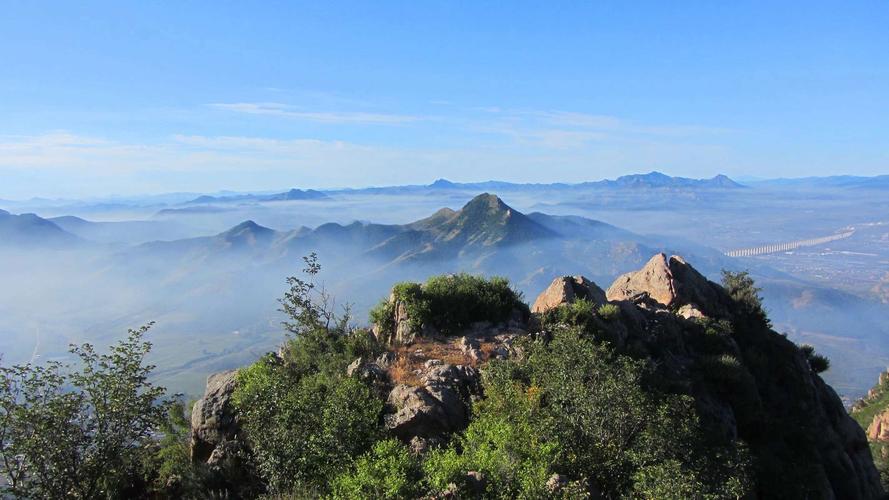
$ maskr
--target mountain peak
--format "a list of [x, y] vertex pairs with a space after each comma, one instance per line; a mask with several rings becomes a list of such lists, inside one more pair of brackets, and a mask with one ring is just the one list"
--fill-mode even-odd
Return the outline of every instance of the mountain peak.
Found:
[[229, 241], [236, 239], [240, 239], [249, 238], [253, 239], [260, 238], [267, 238], [274, 235], [275, 231], [269, 228], [262, 226], [251, 220], [247, 220], [218, 235]]
[[460, 211], [475, 210], [479, 209], [497, 212], [509, 211], [513, 210], [507, 205], [496, 195], [488, 193], [484, 193], [476, 196], [465, 205]]
[[439, 178], [429, 185], [430, 188], [445, 189], [450, 189], [456, 187], [456, 184], [448, 180], [443, 178]]
[[552, 236], [553, 232], [512, 208], [495, 195], [488, 193], [483, 193], [473, 198], [449, 219], [436, 228], [439, 233], [439, 239], [446, 241], [461, 242], [470, 246], [488, 246], [496, 244], [506, 244]]

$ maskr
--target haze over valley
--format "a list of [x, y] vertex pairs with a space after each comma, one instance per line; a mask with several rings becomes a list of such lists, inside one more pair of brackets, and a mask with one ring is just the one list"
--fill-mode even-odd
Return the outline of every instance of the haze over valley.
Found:
[[[155, 320], [152, 336], [157, 379], [174, 390], [199, 395], [207, 374], [247, 364], [283, 342], [276, 299], [285, 291], [285, 277], [299, 273], [303, 256], [316, 251], [322, 266], [321, 280], [333, 296], [353, 303], [354, 323], [367, 325], [367, 312], [399, 280], [421, 281], [432, 274], [464, 272], [506, 276], [528, 298], [534, 298], [555, 276], [583, 274], [605, 288], [620, 274], [640, 267], [656, 252], [681, 255], [716, 282], [722, 269], [750, 270], [763, 290], [765, 304], [777, 328], [795, 341], [813, 344], [834, 361], [825, 378], [849, 401], [863, 394], [889, 361], [886, 285], [889, 268], [889, 220], [884, 209], [889, 200], [885, 177], [737, 182], [724, 176], [700, 180], [672, 177], [655, 172], [580, 184], [455, 183], [442, 179], [426, 185], [316, 191], [289, 189], [267, 193], [195, 193], [100, 200], [27, 200], [4, 203], [0, 219], [0, 275], [5, 276], [0, 298], [0, 351], [9, 362], [64, 358], [68, 343], [107, 343], [134, 327]], [[852, 231], [850, 236], [826, 243], [748, 257], [726, 257], [729, 251], [841, 234]]]

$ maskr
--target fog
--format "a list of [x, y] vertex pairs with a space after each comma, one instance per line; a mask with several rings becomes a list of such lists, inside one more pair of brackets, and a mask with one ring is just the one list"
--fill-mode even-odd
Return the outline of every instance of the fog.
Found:
[[[286, 289], [285, 278], [300, 272], [303, 254], [317, 251], [323, 268], [319, 280], [340, 304], [352, 303], [356, 325], [365, 324], [369, 308], [386, 295], [392, 284], [402, 280], [425, 280], [429, 275], [462, 271], [508, 277], [529, 303], [555, 276], [583, 274], [605, 288], [620, 274], [638, 268], [656, 252], [679, 253], [710, 278], [718, 281], [720, 269], [750, 269], [763, 287], [767, 307], [777, 327], [795, 340], [809, 342], [834, 361], [826, 378], [848, 399], [864, 392], [889, 361], [887, 307], [853, 286], [819, 278], [826, 264], [837, 274], [863, 272], [836, 258], [827, 264], [812, 257], [814, 268], [790, 269], [777, 258], [730, 259], [720, 250], [777, 239], [790, 240], [879, 215], [871, 198], [852, 203], [849, 196], [836, 196], [830, 216], [813, 215], [802, 201], [798, 210], [786, 211], [793, 194], [768, 204], [774, 193], [600, 193], [535, 189], [498, 193], [513, 209], [526, 213], [539, 211], [554, 215], [579, 215], [607, 222], [612, 226], [549, 220], [559, 225], [560, 236], [429, 260], [394, 258], [379, 251], [375, 234], [386, 226], [359, 225], [346, 229], [308, 231], [331, 222], [346, 225], [356, 220], [381, 224], [404, 224], [426, 217], [443, 207], [458, 209], [478, 193], [470, 190], [412, 193], [338, 193], [328, 200], [207, 205], [136, 203], [123, 207], [81, 203], [47, 206], [21, 204], [10, 212], [36, 211], [41, 217], [78, 216], [100, 225], [60, 219], [57, 226], [79, 237], [77, 243], [63, 248], [44, 248], [39, 245], [0, 244], [0, 347], [4, 364], [65, 358], [68, 343], [92, 342], [103, 346], [124, 336], [128, 328], [156, 322], [150, 334], [157, 379], [173, 391], [199, 395], [207, 374], [241, 366], [274, 349], [284, 339], [276, 302]], [[267, 243], [254, 233], [223, 233], [247, 219], [276, 231]], [[887, 270], [885, 254], [874, 259], [875, 274]], [[880, 228], [869, 239], [844, 243], [855, 246], [881, 238]]]

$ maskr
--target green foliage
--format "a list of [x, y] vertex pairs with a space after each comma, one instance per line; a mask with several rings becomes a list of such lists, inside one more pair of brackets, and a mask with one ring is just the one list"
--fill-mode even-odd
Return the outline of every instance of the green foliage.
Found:
[[380, 435], [379, 420], [383, 403], [371, 393], [370, 389], [353, 378], [317, 373], [298, 376], [285, 365], [269, 357], [239, 372], [234, 402], [241, 415], [242, 427], [255, 455], [260, 474], [273, 492], [286, 492], [294, 488], [310, 486], [321, 487], [360, 454], [368, 450]]
[[673, 495], [674, 499], [688, 492], [708, 496], [741, 496], [750, 491], [749, 457], [744, 446], [709, 437], [701, 428], [691, 397], [661, 393], [651, 381], [652, 375], [649, 363], [618, 355], [610, 348], [593, 340], [579, 328], [558, 328], [551, 342], [527, 341], [522, 347], [526, 355], [520, 360], [492, 361], [482, 375], [486, 399], [476, 405], [476, 415], [464, 434], [447, 449], [432, 453], [424, 466], [432, 492], [440, 492], [451, 482], [466, 490], [465, 477], [466, 471], [482, 471], [489, 480], [487, 497], [542, 497], [547, 478], [555, 471], [592, 486], [607, 497]]
[[57, 498], [109, 498], [121, 496], [127, 489], [138, 487], [144, 463], [151, 459], [152, 434], [163, 425], [167, 416], [167, 401], [163, 400], [165, 389], [151, 384], [147, 379], [153, 367], [144, 363], [152, 344], [143, 340], [150, 325], [131, 331], [126, 339], [111, 347], [107, 354], [98, 354], [92, 345], [72, 346], [71, 351], [81, 362], [76, 368], [51, 362], [43, 366], [23, 365], [0, 368], [0, 471], [5, 481], [3, 492], [16, 497]]
[[802, 344], [800, 348], [807, 360], [811, 369], [816, 373], [821, 373], [827, 371], [830, 366], [830, 362], [828, 358], [815, 352], [814, 346], [807, 344]]
[[370, 500], [387, 499], [414, 498], [422, 492], [420, 481], [423, 475], [417, 458], [411, 454], [407, 447], [396, 440], [390, 439], [377, 442], [371, 451], [358, 459], [352, 468], [336, 477], [333, 482], [331, 498], [339, 500], [366, 499]]
[[157, 430], [160, 434], [153, 455], [147, 458], [143, 465], [145, 478], [151, 479], [150, 490], [153, 495], [162, 498], [198, 498], [209, 497], [208, 493], [215, 489], [205, 463], [193, 463], [190, 454], [191, 429], [190, 425], [191, 405], [186, 405], [181, 401], [175, 401], [168, 406], [168, 417]]
[[620, 308], [615, 304], [606, 303], [608, 304], [602, 304], [597, 310], [598, 315], [603, 319], [607, 321], [611, 321], [619, 318], [620, 314]]
[[541, 322], [548, 328], [556, 328], [560, 325], [567, 325], [583, 327], [585, 330], [590, 328], [595, 324], [596, 318], [596, 308], [594, 303], [585, 299], [579, 299], [567, 304], [561, 304], [544, 312], [541, 316]]
[[726, 270], [722, 270], [722, 286], [739, 307], [742, 312], [750, 319], [768, 328], [771, 324], [762, 305], [761, 288], [756, 287], [754, 281], [747, 271], [737, 272], [733, 272]]
[[379, 348], [366, 330], [353, 330], [349, 325], [348, 309], [340, 316], [330, 312], [331, 298], [323, 293], [315, 294], [316, 286], [311, 280], [320, 270], [316, 258], [306, 257], [308, 280], [290, 278], [291, 289], [281, 301], [289, 318], [285, 324], [292, 336], [286, 344], [282, 359], [271, 354], [239, 372], [233, 402], [239, 413], [242, 428], [254, 454], [259, 474], [274, 494], [295, 491], [325, 492], [331, 479], [350, 466], [353, 460], [368, 450], [381, 436], [380, 417], [384, 403], [362, 382], [345, 376], [345, 367], [358, 356], [374, 356]]
[[[443, 333], [455, 334], [477, 321], [501, 322], [509, 319], [516, 308], [527, 315], [529, 309], [522, 301], [521, 294], [512, 289], [505, 278], [495, 277], [489, 279], [462, 273], [461, 274], [433, 276], [422, 285], [407, 282], [397, 284], [393, 289], [394, 300], [403, 304], [412, 323], [411, 327], [417, 332], [424, 325], [433, 326]], [[370, 316], [371, 321], [385, 331], [393, 331], [395, 327], [393, 318], [395, 304], [387, 298], [372, 310]]]
[[477, 406], [475, 417], [462, 436], [448, 448], [431, 453], [424, 465], [428, 482], [434, 492], [442, 493], [451, 482], [466, 494], [473, 494], [471, 486], [466, 483], [466, 474], [470, 471], [482, 472], [486, 480], [485, 498], [541, 498], [546, 496], [546, 482], [552, 473], [557, 456], [557, 443], [547, 440], [536, 426], [540, 410], [540, 392], [534, 387], [526, 388], [517, 384], [508, 384], [501, 386], [486, 386], [493, 390], [488, 398]]

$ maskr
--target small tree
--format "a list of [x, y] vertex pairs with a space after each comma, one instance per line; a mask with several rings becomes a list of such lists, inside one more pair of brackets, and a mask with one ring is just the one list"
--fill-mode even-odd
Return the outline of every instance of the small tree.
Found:
[[741, 306], [743, 311], [752, 319], [761, 322], [767, 327], [771, 327], [771, 324], [763, 307], [760, 293], [762, 289], [756, 286], [754, 281], [747, 271], [735, 272], [726, 270], [722, 270], [722, 286], [733, 300]]
[[319, 288], [314, 281], [315, 277], [320, 273], [321, 267], [316, 253], [313, 252], [303, 258], [306, 267], [302, 270], [306, 277], [290, 276], [285, 280], [290, 287], [279, 301], [281, 306], [280, 310], [288, 317], [282, 324], [289, 334], [296, 337], [322, 329], [327, 331], [334, 330], [345, 332], [349, 329], [349, 323], [351, 319], [351, 309], [348, 304], [344, 305], [342, 314], [335, 313], [335, 300], [323, 287]]
[[813, 372], [817, 373], [821, 373], [828, 370], [830, 366], [830, 362], [828, 358], [815, 352], [814, 346], [807, 344], [800, 345], [800, 349], [806, 357], [808, 363]]
[[151, 324], [130, 332], [127, 338], [111, 348], [107, 354], [98, 354], [90, 343], [71, 347], [70, 352], [79, 358], [81, 364], [75, 368], [52, 361], [43, 366], [21, 365], [0, 368], [0, 473], [6, 481], [5, 492], [15, 497], [61, 498], [98, 498], [118, 496], [139, 480], [141, 464], [148, 458], [154, 433], [166, 419], [168, 402], [163, 399], [165, 389], [151, 384], [147, 379], [155, 366], [144, 364], [152, 345], [143, 339]]

